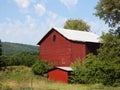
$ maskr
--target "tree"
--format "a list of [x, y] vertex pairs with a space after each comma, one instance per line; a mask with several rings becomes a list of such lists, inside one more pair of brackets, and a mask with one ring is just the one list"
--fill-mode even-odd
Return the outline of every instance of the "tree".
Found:
[[112, 27], [120, 24], [120, 0], [100, 0], [95, 8], [97, 10], [95, 14], [95, 15], [100, 17], [100, 19], [102, 19]]
[[2, 54], [2, 43], [0, 39], [0, 57]]
[[111, 33], [113, 34], [120, 37], [120, 0], [100, 0], [96, 6], [96, 8], [95, 6], [96, 11], [95, 15], [99, 17], [101, 18], [99, 19], [103, 19], [105, 22], [106, 23], [110, 26], [109, 27], [113, 28], [109, 30], [111, 31], [109, 32], [113, 32]]
[[2, 66], [2, 44], [0, 39], [0, 70]]
[[87, 25], [87, 23], [82, 20], [78, 19], [73, 19], [75, 20], [70, 19], [66, 21], [64, 27], [66, 29], [78, 30], [83, 31], [90, 31], [90, 27], [91, 26]]

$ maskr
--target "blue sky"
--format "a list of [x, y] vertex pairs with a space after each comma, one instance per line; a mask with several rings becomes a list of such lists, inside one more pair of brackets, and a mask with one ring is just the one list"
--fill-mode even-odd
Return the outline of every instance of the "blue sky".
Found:
[[1, 0], [0, 3], [0, 39], [5, 42], [5, 41], [9, 42], [13, 42], [27, 44], [36, 45], [39, 40], [43, 37], [48, 30], [53, 27], [58, 27], [63, 28], [63, 26], [66, 20], [69, 19], [81, 19], [88, 23], [91, 27], [91, 31], [99, 35], [104, 31], [105, 32], [107, 32], [108, 28], [107, 25], [103, 24], [105, 23], [97, 17], [93, 15], [95, 13], [95, 9], [94, 8], [97, 4], [99, 0]]

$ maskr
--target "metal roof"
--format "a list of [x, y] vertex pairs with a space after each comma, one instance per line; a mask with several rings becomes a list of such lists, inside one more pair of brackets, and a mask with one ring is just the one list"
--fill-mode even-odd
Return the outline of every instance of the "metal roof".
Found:
[[48, 33], [49, 35], [50, 31], [54, 30], [61, 34], [62, 35], [69, 40], [74, 41], [83, 42], [87, 42], [100, 43], [99, 36], [96, 34], [91, 32], [83, 31], [73, 30], [60, 28], [54, 27], [53, 28], [49, 30], [46, 34], [38, 43], [38, 45], [42, 42], [47, 35]]
[[97, 34], [90, 32], [83, 31], [73, 30], [68, 29], [56, 28], [56, 27], [52, 29], [54, 29], [68, 39], [74, 41], [79, 41], [86, 42], [90, 42], [99, 43], [99, 36]]
[[74, 70], [70, 67], [57, 67], [55, 68], [61, 69], [67, 71], [72, 71]]

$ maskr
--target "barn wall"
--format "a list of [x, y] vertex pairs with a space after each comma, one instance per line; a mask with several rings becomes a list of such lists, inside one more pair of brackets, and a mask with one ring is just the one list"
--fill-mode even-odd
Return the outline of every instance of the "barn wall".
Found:
[[57, 69], [55, 69], [48, 72], [48, 77], [50, 80], [59, 82], [68, 83], [68, 72], [63, 70]]
[[[45, 39], [41, 44], [40, 49], [40, 59], [42, 60], [46, 60], [48, 62], [53, 62], [56, 64], [54, 65], [61, 66], [69, 66], [70, 64], [71, 49], [70, 46], [71, 48], [70, 42], [67, 40], [61, 35], [57, 32], [53, 30]], [[56, 39], [54, 42], [53, 39], [54, 35], [56, 35]]]
[[85, 43], [81, 42], [72, 42], [71, 45], [71, 50], [72, 48], [71, 53], [72, 53], [71, 56], [71, 62], [73, 62], [77, 59], [80, 58], [78, 59], [82, 59], [86, 58], [86, 47]]

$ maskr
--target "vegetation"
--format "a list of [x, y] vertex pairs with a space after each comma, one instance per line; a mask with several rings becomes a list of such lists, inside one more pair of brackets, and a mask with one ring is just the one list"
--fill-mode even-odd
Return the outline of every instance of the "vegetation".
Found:
[[82, 20], [78, 19], [72, 19], [74, 20], [70, 19], [68, 20], [67, 20], [64, 26], [65, 29], [77, 30], [84, 31], [89, 31], [90, 30], [90, 26], [88, 25], [87, 24], [87, 23]]
[[91, 84], [87, 85], [86, 83], [86, 85], [80, 84], [67, 84], [55, 82], [50, 81], [43, 77], [36, 75], [33, 74], [31, 70], [31, 68], [23, 66], [9, 66], [11, 67], [7, 67], [7, 68], [0, 71], [0, 90], [120, 90], [120, 87], [108, 87], [101, 84]]
[[105, 22], [106, 23], [110, 26], [108, 27], [111, 27], [110, 32], [112, 32], [112, 34], [119, 36], [120, 39], [120, 0], [99, 0], [99, 2], [96, 6], [96, 8], [95, 6], [96, 11], [95, 15], [99, 17], [101, 18], [99, 19], [103, 19]]
[[77, 63], [80, 61], [76, 61], [76, 62], [72, 64], [72, 67], [74, 71], [73, 71], [71, 76], [70, 78], [70, 82], [73, 83], [88, 84], [93, 84], [100, 83], [104, 85], [111, 86], [120, 86], [120, 76], [119, 78], [120, 72], [120, 66], [119, 64], [114, 62], [115, 61], [109, 62], [108, 62], [103, 59], [100, 58], [102, 57], [91, 55], [92, 54], [88, 55], [88, 58], [81, 64]]
[[0, 39], [0, 57], [2, 54], [2, 43]]
[[90, 54], [87, 58], [82, 64], [78, 64], [78, 61], [72, 64], [72, 66], [74, 70], [72, 74], [71, 79], [70, 78], [71, 83], [83, 83], [88, 84], [101, 83], [105, 85], [114, 86], [120, 86], [120, 51], [120, 0], [100, 0], [96, 7], [96, 16], [98, 16], [106, 22], [109, 26], [111, 28], [109, 32], [101, 36], [101, 44], [102, 42], [100, 49], [98, 50], [98, 54], [97, 56]]
[[19, 54], [23, 52], [39, 52], [38, 46], [29, 45], [23, 44], [14, 43], [6, 42], [2, 42], [2, 49], [3, 55], [8, 55]]
[[0, 63], [1, 61], [0, 67], [4, 67], [18, 65], [16, 66], [21, 65], [22, 65], [30, 67], [37, 61], [39, 60], [39, 56], [38, 53], [33, 52], [35, 53], [26, 52], [25, 52], [18, 54], [9, 56], [3, 55], [1, 57]]
[[102, 45], [101, 46], [98, 50], [98, 55], [94, 56], [96, 55], [89, 54], [86, 60], [83, 60], [82, 64], [78, 64], [80, 63], [78, 61], [72, 64], [73, 70], [74, 70], [70, 79], [71, 83], [74, 83], [89, 84], [102, 83], [103, 85], [116, 86], [120, 86], [120, 76], [119, 78], [120, 74], [120, 40], [119, 36], [113, 35], [115, 34], [107, 33], [101, 36], [102, 41]]
[[99, 19], [103, 19], [106, 23], [108, 23], [110, 27], [114, 27], [120, 24], [120, 0], [99, 0], [99, 2], [96, 6], [96, 8], [95, 6], [96, 11], [95, 15], [99, 17], [101, 18]]
[[0, 39], [0, 68], [1, 70], [2, 60], [1, 62], [2, 50], [2, 44]]
[[46, 73], [48, 72], [48, 64], [44, 61], [40, 61], [36, 62], [32, 67], [32, 71], [34, 72], [34, 74], [38, 75], [42, 75], [42, 76]]

